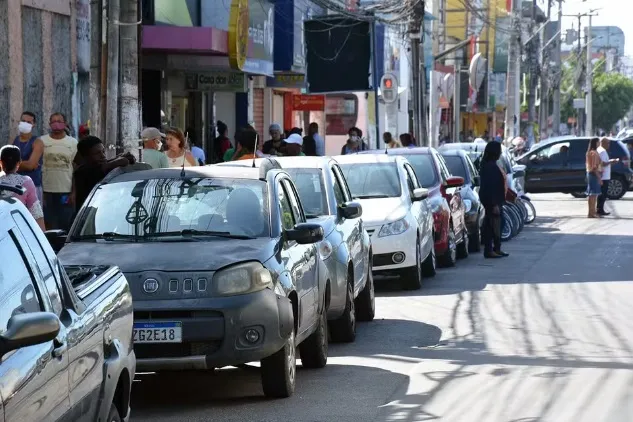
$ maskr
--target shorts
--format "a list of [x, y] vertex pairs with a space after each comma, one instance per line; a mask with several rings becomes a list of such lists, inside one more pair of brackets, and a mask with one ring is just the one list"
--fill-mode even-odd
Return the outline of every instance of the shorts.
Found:
[[586, 194], [589, 196], [596, 196], [601, 194], [601, 190], [600, 179], [594, 174], [596, 173], [587, 172], [587, 189]]

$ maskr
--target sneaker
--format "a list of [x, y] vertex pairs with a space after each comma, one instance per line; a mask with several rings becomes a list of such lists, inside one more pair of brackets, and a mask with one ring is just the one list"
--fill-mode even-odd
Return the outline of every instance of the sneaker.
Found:
[[500, 258], [503, 256], [494, 252], [490, 252], [488, 253], [484, 253], [484, 258], [489, 259], [496, 258]]
[[509, 255], [509, 254], [502, 251], [495, 251], [496, 252], [493, 252], [501, 257], [508, 257]]
[[598, 211], [597, 214], [601, 216], [606, 216], [610, 215], [610, 212], [602, 211]]

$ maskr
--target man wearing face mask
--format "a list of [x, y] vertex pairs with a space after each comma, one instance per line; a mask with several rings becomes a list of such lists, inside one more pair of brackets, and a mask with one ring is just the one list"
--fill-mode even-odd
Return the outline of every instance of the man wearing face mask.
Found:
[[282, 137], [282, 130], [280, 125], [276, 123], [272, 123], [269, 128], [269, 133], [272, 138], [263, 143], [263, 154], [272, 155], [276, 155], [285, 147], [285, 143]]
[[342, 148], [341, 155], [353, 154], [363, 150], [368, 150], [367, 145], [363, 142], [362, 137], [362, 132], [358, 127], [353, 127], [349, 129], [348, 134], [349, 137], [346, 144]]
[[42, 201], [42, 173], [44, 145], [41, 139], [36, 136], [32, 133], [35, 122], [35, 114], [28, 111], [22, 113], [18, 127], [19, 135], [13, 140], [12, 144], [18, 147], [21, 153], [21, 162], [18, 174], [30, 177], [33, 181], [36, 188], [36, 192], [39, 200]]
[[166, 155], [161, 152], [162, 140], [166, 135], [162, 133], [156, 128], [148, 127], [141, 132], [141, 137], [143, 141], [142, 162], [149, 164], [154, 169], [165, 168], [169, 168], [169, 163]]
[[42, 137], [44, 148], [43, 177], [44, 211], [47, 229], [57, 229], [68, 230], [72, 221], [74, 204], [73, 185], [73, 162], [77, 153], [77, 140], [66, 133], [67, 126], [65, 117], [62, 113], [56, 112], [51, 115], [49, 119], [50, 133]]

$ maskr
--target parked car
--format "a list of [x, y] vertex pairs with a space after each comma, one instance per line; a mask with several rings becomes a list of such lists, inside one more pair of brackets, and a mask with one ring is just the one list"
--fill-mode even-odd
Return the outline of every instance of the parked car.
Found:
[[363, 220], [365, 227], [371, 238], [373, 254], [373, 270], [382, 273], [395, 273], [401, 276], [403, 287], [407, 289], [419, 289], [422, 284], [422, 277], [435, 275], [436, 263], [433, 245], [433, 225], [432, 214], [426, 200], [429, 191], [421, 186], [411, 165], [402, 157], [391, 157], [384, 154], [374, 155], [348, 155], [335, 157], [343, 172], [353, 197], [359, 201], [363, 208]]
[[299, 346], [303, 367], [318, 368], [326, 366], [328, 349], [327, 328], [327, 292], [331, 290], [326, 268], [319, 257], [317, 245], [323, 238], [323, 229], [318, 223], [308, 222], [294, 184], [288, 174], [280, 170], [263, 171], [255, 168], [208, 166], [181, 169], [141, 170], [108, 177], [93, 190], [76, 218], [60, 256], [66, 263], [117, 261], [131, 283], [135, 306], [134, 338], [139, 369], [155, 371], [215, 368], [261, 360], [261, 375], [264, 394], [270, 397], [288, 397], [294, 392], [296, 372], [295, 347]]
[[[582, 193], [586, 191], [586, 174], [585, 157], [588, 147], [590, 138], [558, 137], [551, 140], [546, 140], [541, 142], [529, 152], [516, 159], [519, 164], [525, 165], [525, 191], [534, 193], [551, 192], [571, 193], [570, 194]], [[633, 181], [633, 172], [630, 167], [630, 154], [627, 147], [620, 141], [613, 139], [610, 144], [609, 153], [611, 158], [621, 158], [620, 162], [612, 164], [608, 193], [609, 199], [620, 199], [630, 187]]]
[[414, 169], [422, 187], [429, 189], [429, 200], [433, 213], [435, 237], [435, 252], [439, 258], [440, 265], [453, 266], [458, 258], [466, 258], [469, 253], [469, 245], [468, 230], [465, 223], [465, 210], [461, 195], [461, 188], [464, 183], [464, 179], [457, 176], [451, 176], [444, 160], [437, 150], [427, 147], [420, 147], [416, 148], [401, 148], [388, 150], [388, 155], [398, 155], [406, 157]]
[[460, 190], [462, 200], [464, 204], [465, 220], [469, 235], [469, 247], [471, 252], [479, 252], [481, 248], [481, 228], [485, 214], [484, 208], [480, 201], [478, 193], [480, 184], [479, 173], [475, 167], [469, 155], [466, 151], [459, 149], [444, 149], [440, 148], [440, 152], [445, 161], [450, 174], [453, 176], [458, 176], [464, 178], [464, 184]]
[[[337, 162], [329, 157], [280, 157], [259, 159], [255, 160], [256, 167], [283, 168], [291, 177], [298, 191], [307, 219], [322, 226], [324, 230], [324, 239], [319, 246], [320, 255], [327, 267], [331, 282], [331, 290], [329, 294], [328, 321], [331, 338], [334, 341], [353, 342], [356, 336], [356, 320], [365, 321], [373, 320], [375, 312], [375, 298], [371, 263], [372, 255], [370, 238], [363, 225], [361, 204], [353, 202], [346, 180]], [[236, 161], [220, 164], [224, 166], [252, 166], [253, 161]]]
[[[0, 268], [0, 294], [3, 298], [0, 310], [0, 398], [2, 402], [2, 420], [6, 422], [42, 421], [128, 421], [130, 414], [130, 393], [135, 372], [135, 357], [132, 345], [132, 329], [133, 319], [132, 298], [127, 280], [117, 267], [95, 267], [88, 265], [70, 268], [62, 267], [46, 237], [22, 203], [1, 194], [9, 192], [23, 193], [22, 188], [0, 185], [0, 254], [2, 261]], [[58, 233], [52, 231], [49, 236], [56, 238]]]

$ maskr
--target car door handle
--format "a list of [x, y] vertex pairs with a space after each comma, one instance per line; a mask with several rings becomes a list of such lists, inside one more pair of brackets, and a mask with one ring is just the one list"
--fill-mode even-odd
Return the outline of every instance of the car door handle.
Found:
[[66, 351], [67, 351], [68, 347], [66, 342], [63, 342], [55, 341], [55, 347], [52, 352], [53, 357], [57, 358], [61, 358]]

